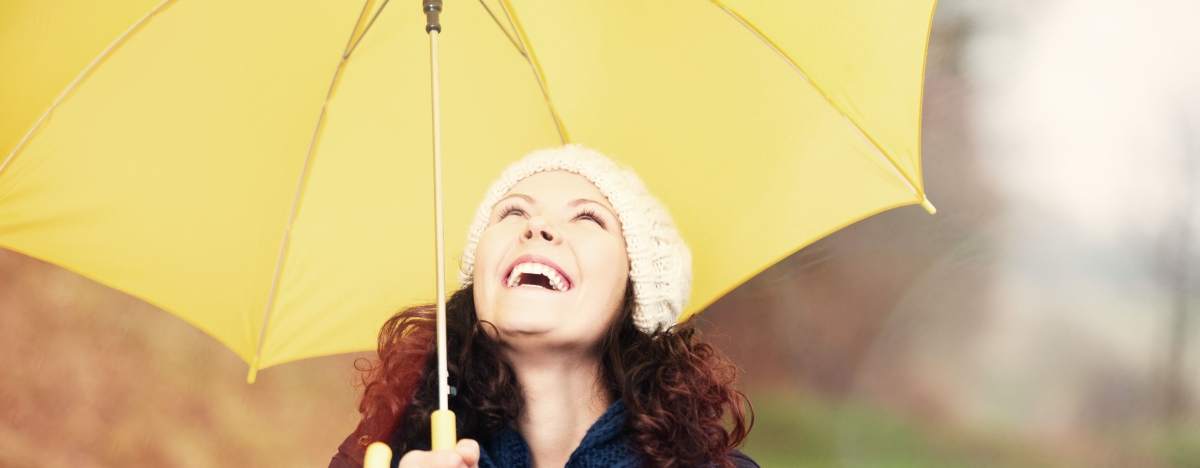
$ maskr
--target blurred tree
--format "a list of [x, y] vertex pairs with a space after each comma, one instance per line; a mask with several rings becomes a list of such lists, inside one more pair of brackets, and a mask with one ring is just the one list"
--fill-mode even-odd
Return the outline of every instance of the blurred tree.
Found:
[[1195, 216], [1197, 191], [1197, 149], [1192, 122], [1184, 113], [1180, 123], [1182, 144], [1179, 190], [1175, 205], [1167, 222], [1166, 243], [1168, 252], [1163, 258], [1166, 284], [1170, 295], [1171, 312], [1168, 318], [1168, 338], [1162, 401], [1162, 416], [1165, 423], [1173, 425], [1183, 421], [1190, 412], [1190, 402], [1189, 380], [1185, 371], [1188, 343], [1191, 332], [1191, 299], [1194, 289], [1194, 279], [1192, 274], [1196, 261], [1193, 220]]
[[261, 373], [255, 386], [245, 384], [245, 363], [224, 346], [195, 327], [143, 301], [46, 262], [0, 248], [0, 467], [88, 467], [111, 466], [197, 467], [220, 466], [324, 466], [358, 420], [351, 362], [370, 353], [347, 354], [299, 361]]

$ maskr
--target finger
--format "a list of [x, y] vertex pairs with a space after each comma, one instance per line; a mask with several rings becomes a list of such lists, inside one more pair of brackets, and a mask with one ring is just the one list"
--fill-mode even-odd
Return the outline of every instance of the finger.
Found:
[[428, 452], [415, 450], [406, 453], [401, 459], [398, 465], [398, 468], [416, 468], [420, 466], [423, 459], [427, 456]]
[[477, 465], [480, 458], [480, 446], [476, 441], [469, 439], [461, 439], [453, 450], [461, 456], [464, 463], [469, 467], [474, 467]]
[[462, 458], [457, 452], [449, 450], [435, 451], [425, 451], [415, 450], [406, 453], [399, 463], [399, 468], [469, 468]]
[[470, 464], [466, 463], [461, 455], [455, 450], [438, 450], [429, 452], [429, 458], [421, 466], [428, 468], [470, 468]]

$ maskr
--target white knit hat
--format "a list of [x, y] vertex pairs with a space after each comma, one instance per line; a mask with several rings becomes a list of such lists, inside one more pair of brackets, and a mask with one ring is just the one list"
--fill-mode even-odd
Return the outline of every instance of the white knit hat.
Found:
[[461, 262], [460, 282], [463, 287], [472, 282], [475, 250], [496, 203], [522, 179], [543, 171], [564, 170], [581, 175], [593, 183], [612, 205], [621, 223], [630, 264], [630, 278], [633, 284], [635, 305], [633, 316], [636, 327], [649, 334], [661, 326], [665, 330], [675, 325], [689, 296], [692, 277], [690, 251], [680, 236], [664, 206], [650, 194], [641, 180], [631, 169], [621, 167], [598, 152], [575, 144], [563, 147], [536, 151], [509, 166], [491, 186], [480, 206], [469, 231]]

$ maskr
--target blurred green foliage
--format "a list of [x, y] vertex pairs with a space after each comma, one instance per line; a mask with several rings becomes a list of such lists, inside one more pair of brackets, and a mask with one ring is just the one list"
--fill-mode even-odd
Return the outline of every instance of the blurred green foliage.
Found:
[[992, 434], [972, 433], [921, 422], [918, 418], [906, 417], [878, 406], [855, 402], [837, 403], [793, 392], [765, 390], [748, 392], [755, 409], [755, 425], [743, 450], [764, 467], [825, 468], [829, 467], [936, 468], [987, 467], [1055, 468], [1079, 465], [1047, 453], [1043, 449]]
[[1180, 468], [1200, 468], [1200, 429], [1193, 427], [1181, 427], [1173, 429], [1163, 438], [1159, 450], [1163, 453], [1165, 458], [1170, 461], [1171, 465]]

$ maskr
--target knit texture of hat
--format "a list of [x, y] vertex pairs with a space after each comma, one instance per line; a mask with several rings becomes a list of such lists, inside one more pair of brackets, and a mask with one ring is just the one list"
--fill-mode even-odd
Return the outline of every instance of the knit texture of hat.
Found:
[[520, 180], [540, 172], [561, 170], [579, 174], [593, 183], [612, 205], [621, 223], [630, 265], [630, 278], [633, 286], [635, 303], [633, 319], [637, 327], [648, 334], [660, 327], [665, 331], [676, 324], [690, 293], [692, 276], [690, 251], [680, 236], [664, 206], [650, 194], [641, 180], [631, 169], [622, 167], [595, 151], [578, 145], [568, 145], [564, 147], [535, 151], [508, 167], [489, 189], [477, 212], [470, 229], [462, 257], [460, 282], [463, 287], [472, 282], [475, 250], [495, 206]]

